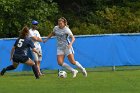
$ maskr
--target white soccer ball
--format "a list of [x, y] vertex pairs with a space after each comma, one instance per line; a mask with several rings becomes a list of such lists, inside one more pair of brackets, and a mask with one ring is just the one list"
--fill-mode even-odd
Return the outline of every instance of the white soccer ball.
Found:
[[67, 73], [64, 71], [59, 71], [58, 76], [61, 78], [66, 78], [67, 77]]

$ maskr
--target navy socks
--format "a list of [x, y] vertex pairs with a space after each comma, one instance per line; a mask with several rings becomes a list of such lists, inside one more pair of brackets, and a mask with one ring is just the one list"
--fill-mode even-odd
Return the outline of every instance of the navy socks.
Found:
[[9, 66], [5, 69], [7, 71], [16, 69], [13, 65], [11, 65]]
[[40, 79], [39, 78], [37, 67], [38, 66], [34, 65], [33, 64], [32, 69], [36, 78], [36, 79]]

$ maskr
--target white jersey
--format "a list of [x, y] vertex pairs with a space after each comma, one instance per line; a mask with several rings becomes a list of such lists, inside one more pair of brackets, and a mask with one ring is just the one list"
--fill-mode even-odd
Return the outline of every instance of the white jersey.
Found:
[[61, 49], [65, 49], [69, 44], [70, 43], [69, 36], [72, 35], [73, 35], [70, 29], [67, 27], [66, 26], [62, 29], [59, 28], [59, 26], [55, 26], [53, 30], [53, 32], [55, 35], [57, 39], [57, 48]]
[[[41, 37], [38, 31], [36, 30], [30, 29], [29, 32], [29, 37], [37, 36], [37, 37], [41, 38]], [[42, 49], [41, 48], [40, 43], [38, 41], [32, 40], [36, 48]]]

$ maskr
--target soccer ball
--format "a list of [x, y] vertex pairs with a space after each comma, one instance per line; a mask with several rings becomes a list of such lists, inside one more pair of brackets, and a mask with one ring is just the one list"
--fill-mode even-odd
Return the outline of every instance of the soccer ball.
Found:
[[64, 71], [60, 71], [59, 70], [58, 77], [62, 78], [66, 78], [67, 77], [67, 73]]

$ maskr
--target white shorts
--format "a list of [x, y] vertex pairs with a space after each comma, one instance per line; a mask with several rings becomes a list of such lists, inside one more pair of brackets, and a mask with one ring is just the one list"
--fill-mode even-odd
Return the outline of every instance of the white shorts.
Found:
[[[37, 53], [33, 52], [32, 52], [34, 59], [34, 61], [42, 61], [42, 56], [37, 56], [39, 55]], [[38, 52], [42, 55], [42, 49], [38, 48], [36, 48], [37, 52]]]
[[70, 54], [74, 54], [74, 52], [73, 48], [68, 49], [68, 47], [64, 49], [58, 48], [57, 49], [57, 55], [64, 55], [68, 56]]

